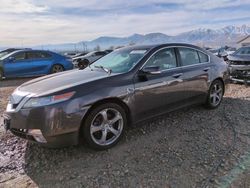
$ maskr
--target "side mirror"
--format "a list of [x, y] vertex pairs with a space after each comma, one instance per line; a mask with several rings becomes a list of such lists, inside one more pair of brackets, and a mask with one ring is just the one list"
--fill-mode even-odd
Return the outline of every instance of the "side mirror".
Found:
[[14, 61], [15, 59], [15, 58], [11, 56], [7, 59], [10, 61]]
[[140, 70], [140, 75], [148, 75], [146, 74], [150, 75], [154, 75], [161, 74], [160, 67], [158, 66], [151, 66], [147, 67], [144, 67], [144, 68]]

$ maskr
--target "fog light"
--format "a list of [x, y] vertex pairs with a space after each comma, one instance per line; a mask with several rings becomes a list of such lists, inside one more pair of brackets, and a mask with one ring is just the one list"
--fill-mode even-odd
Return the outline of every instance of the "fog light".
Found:
[[40, 129], [29, 129], [28, 132], [29, 135], [33, 136], [34, 139], [38, 142], [42, 143], [46, 143], [47, 142], [42, 133]]

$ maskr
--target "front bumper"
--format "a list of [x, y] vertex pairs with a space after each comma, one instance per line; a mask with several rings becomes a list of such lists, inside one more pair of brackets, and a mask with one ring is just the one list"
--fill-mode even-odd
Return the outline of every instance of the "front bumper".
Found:
[[78, 61], [74, 60], [72, 63], [74, 67], [75, 68], [79, 68], [78, 65]]
[[230, 76], [230, 80], [233, 81], [243, 83], [250, 83], [250, 65], [230, 65], [229, 68]]
[[76, 99], [52, 105], [41, 107], [25, 109], [20, 108], [18, 104], [15, 109], [9, 107], [14, 105], [8, 104], [7, 110], [3, 113], [3, 119], [4, 125], [6, 130], [10, 130], [13, 134], [17, 136], [31, 141], [36, 142], [49, 147], [61, 147], [78, 144], [79, 138], [79, 132], [82, 120], [88, 109], [87, 107], [79, 108], [79, 104]]

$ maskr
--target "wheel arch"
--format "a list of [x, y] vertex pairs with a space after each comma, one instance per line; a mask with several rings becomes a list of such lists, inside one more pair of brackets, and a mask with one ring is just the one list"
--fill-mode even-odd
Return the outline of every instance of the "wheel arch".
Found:
[[209, 88], [210, 88], [213, 82], [217, 80], [221, 81], [223, 85], [223, 93], [224, 91], [223, 95], [225, 92], [225, 81], [222, 79], [224, 78], [218, 77], [214, 79], [210, 84]]
[[50, 70], [51, 73], [52, 69], [55, 65], [58, 65], [62, 66], [64, 72], [65, 70], [65, 68], [63, 64], [61, 63], [53, 63], [52, 65], [51, 63]]
[[79, 63], [85, 63], [83, 62], [90, 63], [90, 61], [86, 58], [84, 59], [80, 59], [77, 61], [79, 65]]
[[108, 98], [99, 100], [93, 103], [89, 109], [87, 111], [83, 118], [82, 119], [80, 128], [81, 127], [83, 126], [87, 116], [88, 116], [90, 112], [98, 106], [99, 106], [106, 103], [114, 103], [122, 107], [124, 110], [126, 114], [127, 122], [128, 120], [128, 125], [130, 125], [132, 119], [131, 118], [131, 113], [130, 109], [126, 103], [119, 98], [115, 97], [111, 97], [113, 98]]

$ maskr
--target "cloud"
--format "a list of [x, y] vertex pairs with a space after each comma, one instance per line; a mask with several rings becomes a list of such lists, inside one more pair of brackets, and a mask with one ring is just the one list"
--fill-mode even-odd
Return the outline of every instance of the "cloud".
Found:
[[84, 40], [90, 40], [103, 35], [114, 36], [125, 36], [137, 33], [162, 32], [171, 35], [175, 35], [181, 32], [187, 31], [201, 27], [218, 28], [227, 25], [244, 24], [250, 16], [249, 10], [250, 6], [250, 2], [245, 0], [235, 0], [237, 1], [227, 0], [218, 1], [212, 0], [208, 1], [180, 0], [171, 0], [167, 1], [163, 0], [153, 0], [135, 1], [129, 0], [125, 1], [121, 0], [108, 0], [104, 1], [96, 0], [88, 1], [44, 0], [0, 0], [1, 8], [0, 7], [1, 27], [0, 33], [1, 37], [1, 46], [6, 45], [29, 45], [55, 43], [76, 42]]
[[44, 5], [35, 5], [33, 2], [25, 0], [1, 0], [0, 2], [1, 4], [0, 13], [4, 13], [8, 14], [12, 13], [16, 14], [25, 13], [40, 13], [48, 11], [48, 7]]

